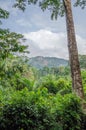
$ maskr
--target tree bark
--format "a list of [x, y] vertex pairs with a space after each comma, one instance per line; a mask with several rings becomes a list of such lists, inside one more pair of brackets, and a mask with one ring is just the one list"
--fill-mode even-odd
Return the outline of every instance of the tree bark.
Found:
[[70, 66], [71, 70], [72, 84], [73, 91], [81, 98], [84, 98], [84, 95], [82, 83], [81, 74], [79, 62], [78, 53], [77, 45], [76, 40], [74, 25], [72, 12], [71, 1], [72, 0], [63, 0], [65, 9], [66, 20], [67, 28], [68, 45], [69, 57]]

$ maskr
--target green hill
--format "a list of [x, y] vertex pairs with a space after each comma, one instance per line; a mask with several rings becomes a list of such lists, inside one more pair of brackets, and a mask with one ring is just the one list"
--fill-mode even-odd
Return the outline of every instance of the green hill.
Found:
[[68, 60], [58, 58], [54, 57], [50, 57], [36, 56], [38, 57], [33, 57], [29, 59], [29, 64], [34, 67], [38, 69], [40, 69], [44, 67], [49, 67], [49, 68], [63, 66], [67, 66], [68, 64]]

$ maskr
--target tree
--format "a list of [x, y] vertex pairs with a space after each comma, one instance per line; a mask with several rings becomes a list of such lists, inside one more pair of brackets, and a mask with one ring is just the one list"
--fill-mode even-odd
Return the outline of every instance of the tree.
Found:
[[[21, 43], [25, 42], [24, 36], [22, 34], [18, 34], [14, 32], [11, 32], [7, 29], [1, 29], [0, 27], [0, 62], [2, 58], [3, 59], [7, 59], [6, 58], [10, 56], [8, 55], [15, 53], [15, 52], [20, 53], [27, 53], [28, 52], [27, 49], [29, 47], [24, 45]], [[7, 19], [9, 16], [9, 12], [1, 8], [0, 9], [0, 24], [2, 24], [1, 19]]]
[[[16, 83], [17, 81], [19, 77], [16, 75], [20, 74], [23, 74], [21, 73], [25, 70], [22, 68], [23, 66], [24, 65], [20, 66], [20, 63], [16, 64], [15, 61], [13, 65], [13, 60], [16, 58], [17, 61], [17, 55], [19, 55], [21, 53], [25, 53], [29, 52], [27, 50], [28, 46], [23, 45], [23, 42], [25, 42], [24, 36], [22, 34], [18, 34], [14, 32], [11, 32], [7, 29], [1, 29], [0, 27], [0, 85], [3, 86], [10, 86], [12, 85], [13, 87], [13, 81], [15, 85], [15, 82], [16, 84], [15, 87], [18, 83], [19, 86], [19, 83], [21, 84], [20, 82], [17, 83]], [[9, 16], [9, 12], [0, 8], [0, 22], [2, 25], [1, 19], [7, 19]], [[22, 82], [22, 85], [21, 86], [25, 85]], [[18, 76], [22, 77], [20, 75]], [[21, 78], [20, 80], [22, 80]]]
[[80, 6], [83, 10], [85, 8], [86, 4], [86, 0], [76, 0], [75, 6]]
[[72, 15], [71, 2], [70, 0], [64, 0], [64, 2], [63, 0], [64, 4], [66, 15], [67, 32], [68, 39], [68, 43], [69, 57], [70, 64], [71, 70], [72, 84], [73, 89], [77, 95], [81, 97], [82, 99], [84, 96], [84, 95], [82, 83], [80, 68], [79, 64], [78, 53], [76, 41], [74, 26], [73, 17]]
[[[54, 17], [56, 20], [58, 15], [63, 16], [65, 13], [66, 19], [67, 30], [68, 42], [69, 58], [71, 71], [72, 83], [73, 90], [76, 94], [82, 98], [84, 97], [84, 95], [82, 83], [80, 68], [79, 64], [78, 53], [76, 41], [75, 32], [73, 18], [71, 4], [71, 0], [41, 0], [43, 1], [39, 0], [28, 0], [28, 3], [29, 4], [34, 3], [32, 4], [37, 4], [35, 3], [39, 2], [39, 5], [43, 11], [46, 9], [50, 10], [52, 12], [51, 16], [52, 20]], [[24, 10], [26, 7], [26, 3], [25, 3], [27, 0], [20, 0], [22, 1], [16, 0], [16, 4], [13, 6], [20, 8], [18, 9], [22, 9], [24, 12]], [[83, 9], [86, 5], [86, 1], [84, 0], [76, 0], [75, 2], [75, 6], [76, 6], [80, 5]]]
[[[9, 12], [5, 10], [4, 11], [1, 7], [0, 10], [0, 19], [3, 19], [7, 19], [9, 16]], [[1, 20], [0, 21], [0, 25], [2, 23]]]
[[28, 52], [27, 49], [28, 46], [23, 45], [22, 42], [26, 41], [25, 40], [23, 35], [22, 34], [18, 34], [14, 32], [10, 32], [10, 31], [6, 29], [2, 30], [4, 29], [0, 29], [0, 58], [5, 59], [8, 57], [10, 57], [8, 56], [15, 53], [15, 52], [19, 53], [23, 53]]

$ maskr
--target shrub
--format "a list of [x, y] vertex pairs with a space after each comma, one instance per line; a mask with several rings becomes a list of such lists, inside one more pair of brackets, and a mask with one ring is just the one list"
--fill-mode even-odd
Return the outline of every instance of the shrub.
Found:
[[62, 128], [64, 129], [62, 130], [80, 130], [81, 122], [81, 114], [82, 112], [81, 107], [80, 100], [77, 96], [76, 98], [76, 95], [71, 94], [67, 94], [64, 96], [58, 95], [57, 98], [55, 112], [56, 119], [57, 123], [59, 123], [61, 127]]
[[[11, 91], [12, 93], [10, 94], [7, 92], [0, 92], [0, 130], [80, 130], [81, 120], [81, 113], [82, 115], [80, 100], [79, 98], [72, 94], [70, 94], [62, 95], [57, 93], [56, 95], [49, 94], [47, 88], [39, 88], [35, 91], [29, 91], [27, 90], [29, 89], [25, 88], [20, 91]], [[5, 94], [7, 93], [7, 95]]]
[[54, 76], [48, 75], [47, 76], [40, 78], [38, 82], [36, 82], [34, 86], [36, 90], [38, 88], [43, 88], [43, 87], [47, 88], [49, 93], [51, 93], [56, 94], [57, 92], [56, 84], [55, 83], [56, 81]]
[[47, 93], [47, 91], [45, 90], [41, 90], [43, 91], [38, 90], [37, 92], [28, 92], [28, 91], [26, 88], [21, 91], [18, 91], [14, 92], [14, 93], [8, 101], [4, 102], [2, 109], [0, 121], [0, 130], [46, 130], [51, 128], [52, 114], [51, 116], [50, 109], [50, 105], [46, 105], [48, 104], [47, 97], [46, 99], [43, 95], [43, 93]]
[[72, 92], [71, 82], [70, 81], [63, 78], [59, 78], [56, 82], [56, 84], [57, 92], [61, 94], [62, 95], [64, 95]]
[[67, 94], [72, 92], [71, 82], [68, 80], [67, 82], [67, 80], [63, 78], [55, 79], [57, 78], [50, 75], [43, 77], [40, 79], [39, 80], [39, 81], [35, 83], [34, 88], [35, 86], [35, 89], [39, 88], [43, 88], [43, 87], [47, 88], [49, 93], [53, 93], [54, 94], [58, 93], [63, 94], [61, 95]]

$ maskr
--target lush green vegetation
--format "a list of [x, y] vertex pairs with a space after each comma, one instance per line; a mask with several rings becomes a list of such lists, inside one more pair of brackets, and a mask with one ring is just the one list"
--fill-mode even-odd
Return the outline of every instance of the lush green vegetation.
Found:
[[[0, 46], [2, 50], [3, 51], [0, 51], [0, 100], [0, 130], [32, 130], [68, 130], [81, 130], [82, 122], [82, 118], [86, 118], [85, 114], [83, 114], [82, 106], [82, 102], [80, 98], [75, 95], [72, 91], [72, 85], [70, 75], [70, 71], [69, 66], [63, 67], [56, 67], [51, 68], [45, 67], [41, 69], [36, 69], [31, 67], [28, 63], [29, 62], [27, 58], [15, 55], [17, 53], [15, 52], [21, 53], [28, 52], [26, 51], [27, 47], [26, 46], [22, 46], [20, 42], [17, 41], [24, 36], [20, 35], [21, 34], [12, 33], [9, 35], [13, 34], [11, 37], [12, 39], [8, 38], [9, 33], [5, 35], [4, 32], [8, 30], [0, 30], [4, 33], [1, 33], [1, 39]], [[84, 61], [83, 59], [81, 60], [82, 66], [82, 73], [83, 83], [85, 95], [86, 95], [86, 72], [85, 68], [83, 68]], [[16, 35], [18, 39], [15, 39], [14, 34], [15, 34]], [[2, 47], [2, 42], [5, 43]], [[8, 40], [11, 40], [9, 43]], [[10, 43], [10, 46], [7, 44]], [[12, 36], [14, 37], [13, 39]]]
[[62, 130], [60, 129], [68, 130], [66, 129], [73, 130], [79, 130], [80, 128], [81, 112], [80, 101], [76, 96], [72, 94], [68, 94], [64, 96], [63, 96], [59, 94], [54, 95], [54, 96], [49, 94], [46, 88], [38, 89], [35, 91], [27, 91], [29, 90], [25, 88], [20, 91], [14, 91], [10, 90], [11, 93], [10, 94], [8, 90], [2, 91], [0, 91], [0, 102], [1, 108], [0, 117], [1, 115], [0, 122], [0, 129], [3, 130], [8, 130], [6, 129], [13, 130], [30, 130], [48, 130], [46, 129], [55, 130]]
[[[83, 113], [81, 105], [82, 103], [81, 99], [74, 94], [72, 92], [72, 88], [70, 74], [69, 67], [67, 70], [67, 67], [62, 68], [62, 71], [54, 71], [58, 73], [56, 74], [52, 73], [48, 73], [45, 75], [39, 75], [39, 70], [34, 69], [30, 66], [28, 65], [28, 61], [24, 56], [23, 58], [15, 56], [10, 56], [12, 57], [6, 58], [7, 59], [1, 61], [0, 68], [1, 72], [0, 75], [0, 130], [30, 130], [77, 130], [81, 130], [82, 118]], [[86, 93], [86, 71], [82, 70], [83, 83], [84, 87], [85, 95]]]
[[[81, 103], [86, 101], [86, 99], [83, 101], [72, 92], [72, 84], [70, 76], [70, 71], [69, 67], [65, 67], [53, 68], [44, 67], [43, 69], [37, 70], [28, 65], [28, 61], [26, 57], [17, 56], [21, 53], [23, 53], [23, 54], [27, 52], [27, 46], [22, 45], [22, 43], [26, 39], [24, 39], [23, 35], [15, 33], [16, 32], [11, 32], [7, 30], [0, 29], [0, 130], [81, 130], [82, 128], [82, 123], [85, 130], [86, 118], [85, 113], [83, 113], [82, 105], [83, 104]], [[82, 66], [85, 64], [83, 58], [81, 58], [82, 75], [84, 91], [85, 93], [85, 98], [86, 96], [86, 69], [84, 65], [84, 69]], [[0, 10], [0, 18], [7, 18], [9, 14], [8, 12], [1, 9]], [[83, 123], [84, 120], [84, 125]]]

